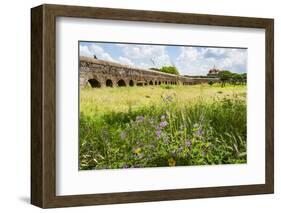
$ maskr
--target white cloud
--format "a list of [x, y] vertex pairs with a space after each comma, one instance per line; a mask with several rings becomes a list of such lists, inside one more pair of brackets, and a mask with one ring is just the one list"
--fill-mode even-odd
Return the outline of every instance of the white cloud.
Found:
[[235, 72], [246, 72], [247, 58], [247, 51], [243, 49], [214, 48], [189, 47], [182, 47], [181, 52], [179, 56], [176, 61], [176, 64], [183, 74], [194, 75], [204, 75], [208, 73], [209, 69], [215, 66], [220, 69], [226, 69]]
[[89, 46], [84, 45], [80, 45], [80, 55], [83, 56], [91, 57], [92, 55], [88, 47]]
[[[125, 44], [114, 44], [115, 48], [109, 49], [107, 53], [102, 45], [96, 44], [80, 44], [80, 55], [91, 57], [95, 55], [99, 59], [111, 61], [137, 67], [145, 68], [149, 68], [153, 67], [158, 68], [164, 66], [170, 66], [174, 64], [177, 67], [181, 74], [196, 75], [206, 75], [210, 69], [215, 66], [219, 69], [224, 69], [236, 72], [247, 72], [247, 50], [243, 49], [219, 48], [193, 47], [180, 47], [179, 52], [174, 49], [170, 49], [162, 45], [147, 45]], [[112, 53], [116, 58], [112, 58]]]
[[120, 56], [118, 59], [119, 62], [123, 64], [130, 65], [128, 66], [133, 66], [134, 64], [131, 60], [125, 57]]
[[98, 59], [112, 61], [117, 61], [113, 59], [109, 53], [105, 52], [103, 48], [95, 44], [90, 44], [92, 45], [80, 45], [80, 55], [83, 56], [92, 57], [96, 56]]
[[178, 61], [185, 62], [189, 61], [193, 61], [198, 60], [201, 56], [202, 58], [202, 56], [197, 48], [191, 47], [181, 47], [181, 52], [179, 58], [178, 56]]
[[172, 64], [169, 56], [166, 51], [165, 46], [144, 45], [125, 45], [122, 50], [125, 57], [130, 60], [134, 62], [135, 65], [147, 68], [154, 67], [159, 67]]

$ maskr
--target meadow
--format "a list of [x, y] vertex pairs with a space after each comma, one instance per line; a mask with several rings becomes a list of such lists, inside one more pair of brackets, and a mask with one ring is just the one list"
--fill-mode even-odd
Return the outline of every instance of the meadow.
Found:
[[246, 108], [246, 85], [227, 85], [223, 88], [218, 84], [211, 85], [201, 84], [202, 85], [182, 86], [168, 85], [137, 87], [103, 88], [81, 88], [80, 93], [79, 170], [132, 168], [177, 166], [231, 164], [246, 163], [247, 159], [246, 148], [247, 117]]

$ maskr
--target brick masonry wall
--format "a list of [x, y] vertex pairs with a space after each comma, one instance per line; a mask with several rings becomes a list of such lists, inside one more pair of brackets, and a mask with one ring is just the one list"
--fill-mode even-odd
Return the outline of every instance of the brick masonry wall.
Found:
[[109, 86], [113, 87], [124, 86], [133, 86], [158, 85], [162, 84], [179, 85], [188, 85], [193, 84], [206, 83], [210, 80], [214, 81], [218, 81], [218, 79], [198, 78], [193, 78], [175, 75], [146, 69], [142, 69], [116, 63], [102, 60], [95, 59], [87, 57], [81, 56], [79, 64], [80, 80], [80, 86], [82, 87], [87, 85], [91, 85], [93, 87], [104, 87]]

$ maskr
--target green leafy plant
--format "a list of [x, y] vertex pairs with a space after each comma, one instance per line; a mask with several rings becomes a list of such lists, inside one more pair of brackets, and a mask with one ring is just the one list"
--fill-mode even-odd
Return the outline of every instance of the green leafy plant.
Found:
[[[128, 168], [174, 166], [201, 165], [245, 163], [247, 158], [246, 145], [246, 101], [245, 96], [236, 94], [232, 95], [219, 94], [223, 97], [212, 96], [209, 100], [200, 97], [195, 100], [188, 102], [183, 102], [180, 96], [176, 93], [168, 90], [168, 93], [162, 93], [162, 89], [158, 88], [160, 94], [162, 94], [157, 104], [148, 105], [144, 105], [134, 108], [132, 102], [127, 102], [128, 107], [125, 111], [121, 106], [120, 110], [111, 111], [107, 109], [102, 111], [97, 108], [93, 108], [92, 105], [82, 106], [82, 110], [80, 114], [80, 123], [79, 168], [83, 170], [96, 169], [107, 169]], [[103, 92], [111, 94], [119, 93], [115, 90], [104, 90]], [[145, 90], [145, 88], [136, 88], [135, 93]], [[202, 92], [203, 88], [197, 89]], [[181, 87], [177, 89], [181, 92]]]

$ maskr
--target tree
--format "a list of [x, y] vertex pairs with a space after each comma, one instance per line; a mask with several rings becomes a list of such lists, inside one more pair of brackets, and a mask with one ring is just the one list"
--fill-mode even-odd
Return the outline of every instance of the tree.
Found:
[[222, 70], [224, 71], [220, 71], [218, 75], [222, 84], [222, 86], [223, 88], [228, 81], [229, 83], [232, 77], [232, 73], [231, 72], [227, 70]]
[[242, 83], [245, 83], [246, 85], [247, 81], [247, 73], [242, 73], [241, 75], [242, 79]]
[[214, 83], [213, 81], [209, 80], [208, 83], [211, 87]]
[[164, 66], [160, 68], [160, 71], [166, 73], [177, 75], [179, 75], [179, 73], [176, 67], [174, 66]]
[[236, 73], [232, 73], [231, 80], [232, 84], [236, 85], [238, 82], [238, 84], [242, 83], [242, 76], [241, 75]]

